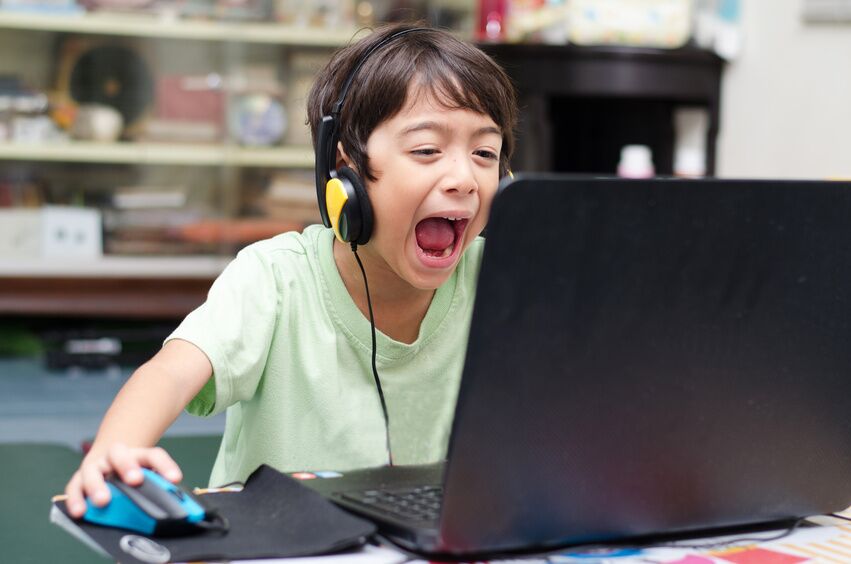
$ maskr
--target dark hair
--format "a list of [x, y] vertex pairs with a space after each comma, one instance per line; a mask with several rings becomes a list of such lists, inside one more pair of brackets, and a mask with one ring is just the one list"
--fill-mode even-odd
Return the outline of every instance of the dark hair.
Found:
[[[355, 76], [342, 107], [339, 139], [361, 176], [376, 180], [369, 166], [366, 145], [369, 135], [383, 122], [390, 119], [403, 109], [409, 93], [409, 86], [415, 84], [420, 91], [414, 94], [430, 93], [449, 108], [467, 109], [490, 116], [501, 130], [503, 141], [500, 157], [501, 171], [507, 171], [514, 146], [514, 130], [517, 118], [516, 95], [512, 83], [502, 68], [478, 48], [462, 41], [443, 30], [430, 29], [403, 34], [371, 53]], [[403, 30], [422, 26], [415, 24], [396, 24], [381, 27], [366, 37], [338, 51], [318, 74], [309, 94], [307, 104], [308, 120], [315, 150], [318, 125], [323, 115], [329, 115], [333, 104], [338, 100], [343, 84], [363, 54], [389, 36]]]

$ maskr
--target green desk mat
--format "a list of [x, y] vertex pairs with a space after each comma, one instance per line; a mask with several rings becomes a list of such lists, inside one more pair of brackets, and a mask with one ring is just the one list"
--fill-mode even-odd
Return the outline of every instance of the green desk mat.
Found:
[[[81, 454], [65, 445], [42, 443], [0, 443], [0, 544], [3, 548], [0, 561], [27, 564], [52, 562], [70, 564], [110, 561], [100, 556], [49, 521], [50, 501], [51, 497], [64, 491], [65, 484], [80, 464]], [[163, 438], [159, 444], [169, 452], [184, 471], [184, 487], [206, 487], [220, 441], [220, 436], [178, 436]]]
[[3, 548], [0, 558], [3, 562], [26, 564], [59, 563], [67, 564], [109, 562], [49, 521], [50, 501], [52, 496], [63, 492], [66, 483], [80, 463], [81, 455], [67, 446], [41, 443], [0, 443], [0, 542]]

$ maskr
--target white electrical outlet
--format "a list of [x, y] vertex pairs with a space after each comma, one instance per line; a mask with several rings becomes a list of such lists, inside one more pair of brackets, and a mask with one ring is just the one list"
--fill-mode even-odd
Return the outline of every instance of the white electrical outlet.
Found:
[[102, 256], [102, 238], [101, 213], [97, 209], [56, 206], [44, 206], [42, 210], [42, 255], [46, 257], [65, 258], [97, 258]]

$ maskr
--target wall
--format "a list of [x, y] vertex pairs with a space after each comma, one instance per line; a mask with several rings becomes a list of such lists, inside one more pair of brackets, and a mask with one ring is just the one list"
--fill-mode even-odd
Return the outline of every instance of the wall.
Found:
[[800, 178], [851, 177], [851, 24], [823, 25], [806, 24], [801, 20], [802, 0], [743, 0], [742, 22], [745, 44], [740, 57], [728, 65], [724, 76], [718, 174], [725, 177], [767, 177]]

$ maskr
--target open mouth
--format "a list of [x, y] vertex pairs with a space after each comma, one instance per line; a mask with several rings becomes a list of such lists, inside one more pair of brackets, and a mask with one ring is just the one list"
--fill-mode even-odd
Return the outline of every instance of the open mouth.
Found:
[[456, 244], [460, 244], [463, 239], [463, 235], [469, 220], [451, 217], [433, 217], [422, 220], [418, 223], [415, 229], [416, 240], [417, 244], [425, 256], [437, 259], [450, 257], [455, 250]]

